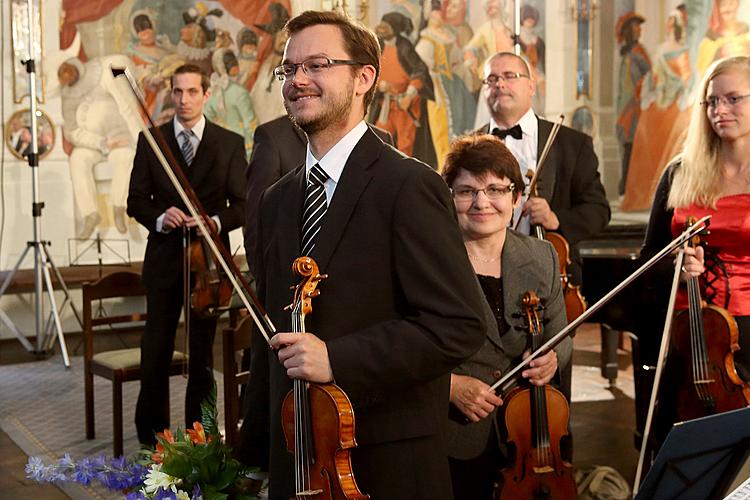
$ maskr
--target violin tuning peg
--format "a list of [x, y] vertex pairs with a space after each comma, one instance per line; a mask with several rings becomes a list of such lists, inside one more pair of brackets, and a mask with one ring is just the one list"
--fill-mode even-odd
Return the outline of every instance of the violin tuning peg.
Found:
[[289, 285], [289, 290], [294, 290], [296, 289], [296, 285], [291, 285], [290, 287]]
[[320, 290], [316, 289], [317, 290], [312, 291], [309, 296], [312, 298], [314, 297], [318, 297], [320, 294]]
[[285, 312], [286, 311], [287, 311], [292, 309], [292, 305], [290, 304], [284, 307]]

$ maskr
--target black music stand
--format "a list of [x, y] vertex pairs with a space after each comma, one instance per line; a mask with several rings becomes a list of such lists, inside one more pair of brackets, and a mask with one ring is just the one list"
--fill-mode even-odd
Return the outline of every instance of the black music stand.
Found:
[[750, 407], [675, 424], [663, 444], [637, 495], [635, 500], [688, 499], [721, 499], [731, 491], [730, 486], [750, 454]]

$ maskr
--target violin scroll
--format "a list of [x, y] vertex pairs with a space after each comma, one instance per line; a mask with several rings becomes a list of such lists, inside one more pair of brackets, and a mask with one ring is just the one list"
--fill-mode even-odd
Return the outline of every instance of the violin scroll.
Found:
[[326, 274], [320, 274], [317, 263], [311, 258], [306, 256], [296, 258], [292, 265], [293, 272], [302, 278], [300, 282], [295, 288], [293, 303], [288, 308], [293, 308], [299, 305], [302, 316], [312, 313], [312, 303], [311, 299], [320, 295], [320, 290], [317, 289], [318, 283], [329, 276]]

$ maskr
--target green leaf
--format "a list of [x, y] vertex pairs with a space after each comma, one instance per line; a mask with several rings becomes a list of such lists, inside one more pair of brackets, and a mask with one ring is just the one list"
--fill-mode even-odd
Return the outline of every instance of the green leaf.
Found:
[[192, 472], [192, 466], [187, 456], [178, 453], [174, 453], [164, 460], [162, 467], [163, 472], [177, 478], [187, 478]]
[[207, 435], [211, 435], [218, 438], [219, 434], [218, 426], [217, 422], [218, 418], [217, 401], [217, 390], [215, 382], [210, 392], [201, 403], [201, 414], [202, 412], [201, 422]]

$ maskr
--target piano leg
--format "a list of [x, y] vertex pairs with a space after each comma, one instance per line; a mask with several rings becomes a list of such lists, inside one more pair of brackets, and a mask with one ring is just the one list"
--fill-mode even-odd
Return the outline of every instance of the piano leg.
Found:
[[600, 323], [600, 328], [602, 345], [601, 354], [601, 375], [609, 381], [610, 387], [616, 383], [618, 371], [618, 355], [617, 350], [620, 343], [620, 331], [612, 329], [606, 323]]

